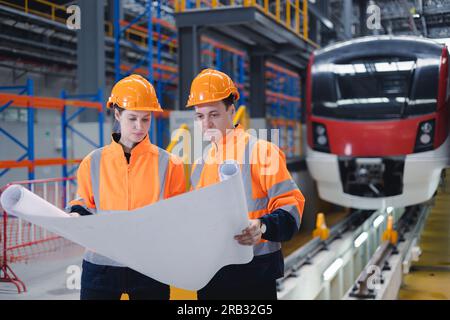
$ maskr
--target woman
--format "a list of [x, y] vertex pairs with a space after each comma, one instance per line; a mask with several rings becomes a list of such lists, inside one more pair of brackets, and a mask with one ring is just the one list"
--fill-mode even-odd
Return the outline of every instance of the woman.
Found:
[[[81, 163], [77, 173], [78, 184], [77, 199], [70, 202], [70, 212], [76, 215], [99, 214], [109, 214], [113, 211], [133, 210], [185, 192], [185, 178], [183, 165], [181, 160], [152, 144], [148, 136], [152, 116], [151, 112], [162, 112], [153, 87], [146, 79], [137, 75], [132, 75], [118, 82], [113, 89], [106, 107], [114, 109], [114, 116], [120, 127], [120, 133], [113, 133], [111, 144], [90, 153]], [[84, 256], [81, 283], [81, 299], [119, 299], [122, 293], [127, 293], [131, 299], [169, 299], [170, 287], [139, 273], [119, 263], [87, 249]]]

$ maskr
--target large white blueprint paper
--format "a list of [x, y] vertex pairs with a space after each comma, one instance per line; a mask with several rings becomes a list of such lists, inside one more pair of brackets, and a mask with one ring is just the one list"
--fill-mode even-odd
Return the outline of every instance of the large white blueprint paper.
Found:
[[80, 217], [70, 217], [61, 210], [21, 186], [14, 185], [5, 190], [1, 197], [1, 205], [7, 212], [18, 216], [30, 222], [43, 227], [81, 245], [138, 271], [163, 283], [190, 290], [198, 290], [205, 286], [219, 269], [226, 265], [249, 263], [253, 257], [253, 247], [240, 245], [233, 238], [248, 226], [247, 208], [241, 175], [238, 171], [226, 166], [226, 178], [220, 183], [146, 206], [135, 210]]

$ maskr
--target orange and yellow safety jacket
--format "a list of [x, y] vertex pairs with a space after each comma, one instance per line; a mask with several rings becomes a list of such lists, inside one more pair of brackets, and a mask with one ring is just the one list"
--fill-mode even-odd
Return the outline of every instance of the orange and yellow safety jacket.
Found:
[[266, 225], [267, 230], [262, 237], [260, 243], [254, 246], [255, 261], [264, 256], [264, 262], [272, 260], [275, 265], [267, 275], [276, 278], [282, 276], [283, 270], [283, 264], [281, 252], [281, 241], [287, 241], [297, 232], [300, 226], [305, 200], [301, 192], [287, 169], [284, 153], [275, 145], [267, 141], [258, 139], [244, 131], [242, 127], [238, 126], [224, 137], [217, 145], [213, 143], [202, 159], [197, 160], [192, 169], [191, 180], [192, 189], [197, 189], [220, 182], [219, 167], [225, 160], [236, 160], [240, 165], [248, 208], [248, 219], [260, 219]]
[[[128, 163], [122, 147], [118, 142], [121, 134], [113, 134], [111, 144], [95, 150], [85, 157], [80, 164], [77, 174], [78, 189], [76, 199], [69, 202], [70, 206], [81, 206], [93, 213], [97, 214], [118, 211], [127, 211], [139, 208], [182, 193], [186, 191], [184, 168], [182, 161], [175, 156], [150, 143], [148, 136], [131, 150], [131, 156]], [[84, 259], [92, 263], [104, 265], [123, 266], [123, 265], [87, 249]]]

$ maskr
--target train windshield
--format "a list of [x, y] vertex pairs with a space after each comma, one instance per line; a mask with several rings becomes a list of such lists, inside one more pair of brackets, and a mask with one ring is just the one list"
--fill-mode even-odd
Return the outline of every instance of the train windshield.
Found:
[[[314, 66], [312, 71], [313, 81], [313, 114], [318, 115], [337, 118], [356, 119], [375, 119], [398, 118], [413, 115], [429, 113], [434, 111], [436, 107], [436, 99], [438, 80], [434, 60], [427, 65], [422, 62], [409, 58], [387, 57], [368, 59], [359, 59], [337, 64], [318, 64]], [[425, 77], [427, 81], [419, 81]]]

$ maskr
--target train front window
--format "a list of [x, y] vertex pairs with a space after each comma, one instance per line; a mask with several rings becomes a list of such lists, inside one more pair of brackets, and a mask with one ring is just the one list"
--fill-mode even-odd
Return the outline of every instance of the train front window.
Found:
[[[354, 60], [336, 64], [319, 64], [313, 67], [312, 73], [313, 79], [313, 114], [318, 115], [337, 118], [375, 119], [398, 118], [412, 114], [424, 113], [429, 112], [434, 108], [433, 97], [436, 91], [430, 88], [428, 83], [425, 88], [418, 88], [414, 85], [415, 73], [418, 67], [418, 61], [411, 59], [403, 59], [395, 57], [378, 58]], [[418, 93], [421, 99], [413, 99]]]

